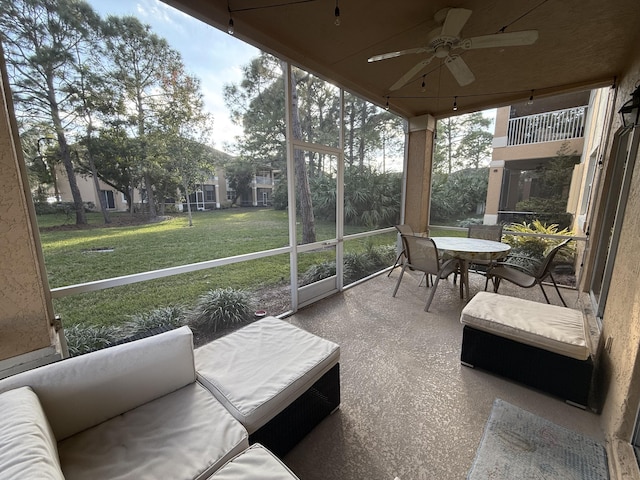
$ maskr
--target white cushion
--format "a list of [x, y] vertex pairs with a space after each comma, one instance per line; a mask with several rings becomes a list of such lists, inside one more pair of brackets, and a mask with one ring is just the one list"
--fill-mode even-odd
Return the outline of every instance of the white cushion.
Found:
[[217, 480], [297, 480], [298, 478], [278, 459], [269, 451], [259, 444], [255, 444], [234, 458], [214, 474], [211, 478]]
[[590, 353], [586, 341], [583, 315], [581, 311], [488, 292], [479, 292], [470, 301], [461, 312], [461, 323], [468, 325], [480, 330], [559, 354], [580, 360], [588, 360]]
[[34, 479], [43, 480], [64, 479], [60, 466], [55, 438], [37, 397], [29, 387], [22, 387], [0, 394], [0, 479]]
[[30, 386], [38, 396], [58, 441], [175, 390], [195, 381], [192, 334], [188, 326], [165, 333], [64, 360], [0, 380], [0, 392], [21, 386]]
[[198, 479], [207, 478], [230, 459], [248, 447], [247, 432], [203, 386], [196, 382], [73, 436], [59, 443], [60, 460], [66, 479]]
[[248, 430], [250, 435], [283, 410], [310, 387], [339, 361], [340, 349], [338, 345], [273, 317], [266, 317], [195, 350], [195, 361], [198, 378]]

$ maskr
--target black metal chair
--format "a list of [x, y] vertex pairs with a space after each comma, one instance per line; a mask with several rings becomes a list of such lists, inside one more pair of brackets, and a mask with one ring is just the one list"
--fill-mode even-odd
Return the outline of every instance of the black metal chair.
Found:
[[[549, 299], [543, 287], [542, 282], [549, 278], [553, 284], [563, 305], [567, 306], [561, 294], [557, 284], [552, 274], [552, 263], [558, 251], [567, 245], [573, 239], [569, 238], [551, 249], [536, 270], [532, 271], [518, 264], [508, 262], [500, 262], [495, 266], [489, 269], [487, 276], [492, 279], [494, 286], [494, 292], [497, 293], [501, 280], [506, 280], [523, 288], [530, 288], [539, 285], [543, 293], [545, 300], [550, 303]], [[486, 291], [487, 285], [484, 286]]]

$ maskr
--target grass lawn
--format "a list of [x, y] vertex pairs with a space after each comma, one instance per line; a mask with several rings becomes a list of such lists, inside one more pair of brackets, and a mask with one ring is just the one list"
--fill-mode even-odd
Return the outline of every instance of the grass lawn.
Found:
[[[101, 214], [88, 214], [90, 228], [77, 228], [71, 224], [75, 220], [63, 214], [39, 216], [38, 221], [48, 277], [51, 288], [75, 284], [281, 247], [288, 246], [288, 227], [287, 212], [257, 208], [218, 210], [193, 213], [194, 226], [188, 227], [187, 215], [177, 214], [161, 222], [136, 225], [118, 225], [128, 218], [128, 214], [113, 214], [114, 226], [103, 227]], [[140, 313], [171, 304], [193, 305], [198, 296], [210, 289], [229, 287], [250, 290], [289, 282], [289, 255], [279, 255], [274, 257], [221, 267], [54, 300], [55, 312], [60, 314], [65, 324], [116, 324], [126, 321], [129, 315]], [[362, 251], [370, 244], [391, 244], [395, 242], [395, 234], [385, 234], [374, 238], [349, 242], [349, 251]], [[318, 240], [335, 237], [335, 225], [327, 222], [316, 222]], [[306, 254], [300, 257], [299, 273], [303, 273], [312, 263], [329, 256], [323, 252], [315, 254]], [[357, 227], [344, 227], [347, 234], [364, 230]]]

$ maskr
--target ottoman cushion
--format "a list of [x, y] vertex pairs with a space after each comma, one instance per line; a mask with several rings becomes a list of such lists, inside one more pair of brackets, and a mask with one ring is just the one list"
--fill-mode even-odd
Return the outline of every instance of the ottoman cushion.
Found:
[[214, 474], [211, 478], [217, 480], [251, 480], [259, 478], [261, 480], [296, 480], [298, 479], [284, 464], [265, 448], [259, 444], [255, 444], [234, 458]]
[[267, 423], [296, 399], [339, 362], [340, 350], [338, 345], [273, 317], [266, 317], [195, 350], [195, 361], [198, 380], [212, 392], [216, 397], [247, 430], [251, 434]]
[[583, 315], [581, 311], [488, 292], [478, 292], [461, 312], [461, 322], [474, 328], [529, 345], [580, 360], [587, 360], [590, 355], [585, 336]]

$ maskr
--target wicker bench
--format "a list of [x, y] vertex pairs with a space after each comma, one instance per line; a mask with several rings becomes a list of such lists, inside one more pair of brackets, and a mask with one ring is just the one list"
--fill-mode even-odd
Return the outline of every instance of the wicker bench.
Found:
[[518, 298], [480, 291], [465, 307], [461, 314], [461, 323], [464, 324], [461, 357], [463, 365], [480, 368], [501, 375], [562, 398], [569, 403], [583, 408], [587, 406], [593, 369], [593, 363], [586, 339], [582, 312], [568, 308], [534, 302]]
[[338, 345], [273, 317], [266, 317], [195, 350], [195, 361], [198, 381], [206, 387], [248, 431], [250, 444], [259, 442], [281, 458], [324, 418], [338, 408], [340, 401], [339, 365], [340, 349]]

